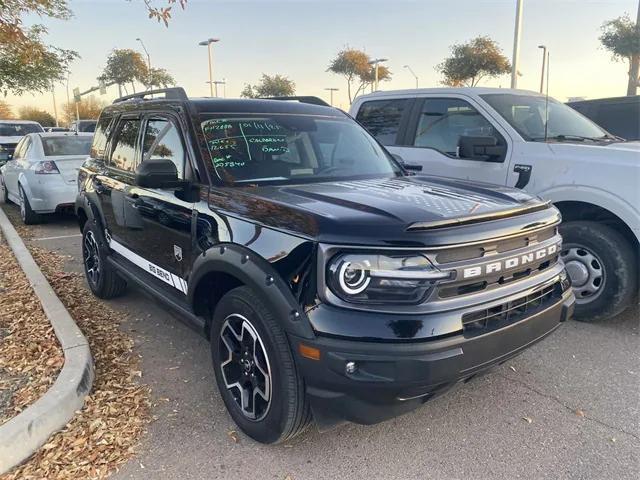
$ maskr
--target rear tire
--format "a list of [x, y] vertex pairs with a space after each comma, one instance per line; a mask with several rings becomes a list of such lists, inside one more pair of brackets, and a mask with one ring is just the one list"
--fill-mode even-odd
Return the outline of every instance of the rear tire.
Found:
[[126, 282], [107, 261], [108, 253], [108, 248], [101, 239], [101, 238], [94, 223], [90, 220], [85, 223], [83, 230], [82, 249], [83, 265], [87, 282], [93, 294], [102, 299], [110, 299], [121, 295], [126, 290]]
[[243, 432], [258, 442], [271, 444], [285, 441], [299, 434], [309, 425], [311, 418], [309, 403], [306, 397], [303, 380], [298, 371], [285, 334], [262, 299], [250, 288], [243, 286], [231, 290], [219, 301], [213, 317], [210, 334], [212, 358], [217, 384], [223, 400], [232, 418]]
[[27, 196], [22, 186], [18, 185], [20, 200], [20, 213], [22, 221], [26, 225], [33, 225], [42, 222], [42, 216], [33, 211]]
[[629, 241], [617, 231], [605, 224], [589, 221], [572, 221], [561, 225], [560, 229], [563, 239], [563, 244], [561, 256], [567, 268], [576, 298], [575, 319], [584, 322], [595, 322], [609, 319], [617, 315], [629, 306], [638, 292], [638, 259]]

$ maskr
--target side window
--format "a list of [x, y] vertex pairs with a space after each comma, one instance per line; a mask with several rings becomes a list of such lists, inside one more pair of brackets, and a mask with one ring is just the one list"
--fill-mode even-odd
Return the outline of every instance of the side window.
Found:
[[384, 145], [395, 145], [401, 120], [408, 104], [408, 99], [391, 99], [389, 100], [378, 100], [363, 103], [359, 110], [356, 118], [378, 141]]
[[477, 110], [464, 100], [449, 98], [426, 99], [420, 112], [413, 146], [420, 147], [428, 147], [449, 155], [456, 156], [459, 142], [461, 136], [495, 136], [500, 139], [493, 127]]
[[120, 127], [116, 135], [109, 166], [127, 172], [133, 172], [135, 169], [135, 157], [136, 145], [140, 129], [140, 119], [126, 119], [120, 122]]
[[162, 118], [153, 118], [148, 121], [146, 128], [144, 137], [142, 162], [151, 159], [169, 159], [175, 164], [178, 172], [178, 176], [180, 179], [184, 178], [185, 164], [185, 151], [179, 130], [170, 120]]
[[104, 160], [104, 157], [107, 140], [110, 130], [110, 125], [113, 118], [109, 115], [101, 115], [96, 127], [90, 152], [90, 156], [95, 159]]

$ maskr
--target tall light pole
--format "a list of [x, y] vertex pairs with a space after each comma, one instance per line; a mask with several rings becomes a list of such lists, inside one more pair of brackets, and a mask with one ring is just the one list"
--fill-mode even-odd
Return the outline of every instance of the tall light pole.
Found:
[[339, 91], [339, 89], [334, 87], [327, 87], [329, 88], [325, 88], [325, 90], [330, 92], [330, 105], [333, 106], [333, 96], [335, 91]]
[[543, 93], [544, 83], [545, 72], [545, 68], [547, 60], [547, 47], [544, 45], [539, 45], [538, 48], [543, 50], [542, 63], [541, 74], [540, 89], [540, 93]]
[[224, 88], [225, 84], [226, 83], [224, 79], [221, 81], [219, 81], [217, 80], [212, 83], [214, 83], [215, 93], [215, 97], [218, 97], [218, 88], [217, 90], [218, 85], [223, 85], [224, 90], [223, 90], [226, 97], [226, 88]]
[[55, 126], [58, 127], [59, 125], [58, 117], [58, 113], [55, 95], [55, 86], [53, 82], [51, 84], [53, 100], [53, 104], [55, 121]]
[[[148, 74], [148, 80], [152, 79], [151, 78], [151, 63], [150, 56], [141, 38], [136, 38], [136, 39], [141, 45], [145, 53], [147, 58]], [[152, 87], [151, 85], [148, 87]]]
[[384, 62], [385, 62], [389, 59], [386, 58], [376, 58], [368, 62], [370, 65], [374, 65], [375, 75], [375, 79], [374, 86], [376, 92], [378, 89], [379, 77], [379, 73], [378, 66], [379, 68], [379, 63]]
[[419, 79], [418, 77], [409, 65], [405, 65], [402, 67], [408, 69], [415, 79], [416, 89], [419, 88]]
[[517, 88], [518, 67], [519, 59], [520, 40], [520, 36], [522, 24], [522, 20], [523, 0], [517, 0], [516, 13], [514, 36], [514, 42], [512, 62], [511, 83], [511, 88]]
[[215, 38], [209, 38], [209, 39], [199, 42], [199, 46], [208, 46], [208, 62], [209, 74], [210, 92], [210, 96], [213, 97], [214, 95], [213, 71], [212, 62], [213, 64], [212, 55], [212, 44], [217, 42], [221, 39]]

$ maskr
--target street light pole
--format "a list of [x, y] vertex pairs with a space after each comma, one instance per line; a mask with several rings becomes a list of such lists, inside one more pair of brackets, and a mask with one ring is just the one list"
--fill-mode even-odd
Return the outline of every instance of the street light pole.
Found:
[[515, 25], [514, 38], [513, 56], [512, 61], [511, 84], [511, 88], [513, 89], [517, 88], [518, 65], [519, 61], [520, 37], [521, 30], [522, 24], [522, 20], [523, 0], [517, 0]]
[[334, 87], [328, 87], [330, 88], [325, 88], [325, 90], [330, 92], [330, 105], [333, 106], [333, 99], [334, 99], [333, 95], [335, 91], [339, 91], [339, 89]]
[[547, 47], [544, 45], [539, 45], [538, 48], [543, 50], [542, 63], [541, 74], [540, 89], [540, 93], [543, 93], [544, 83], [545, 72], [545, 68], [547, 60]]
[[208, 46], [208, 64], [209, 72], [210, 92], [210, 96], [213, 97], [214, 95], [213, 68], [212, 63], [213, 63], [212, 56], [212, 44], [217, 42], [220, 40], [217, 38], [209, 38], [209, 39], [199, 42], [199, 46]]
[[[136, 39], [141, 45], [147, 57], [148, 73], [148, 80], [152, 79], [151, 78], [151, 63], [150, 56], [141, 38], [136, 38]], [[148, 87], [152, 87], [151, 85]]]
[[419, 88], [419, 81], [418, 77], [409, 65], [405, 65], [402, 67], [408, 69], [415, 79], [416, 89]]
[[58, 113], [55, 95], [55, 86], [53, 82], [51, 84], [52, 89], [53, 103], [55, 122], [57, 128], [59, 125], [58, 117]]
[[378, 90], [379, 78], [379, 63], [387, 61], [389, 59], [383, 58], [377, 58], [367, 62], [371, 65], [374, 65], [375, 73], [375, 79], [374, 86], [376, 92]]

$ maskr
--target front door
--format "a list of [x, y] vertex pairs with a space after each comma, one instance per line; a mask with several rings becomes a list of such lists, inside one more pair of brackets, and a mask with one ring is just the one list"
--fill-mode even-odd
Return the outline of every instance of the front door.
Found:
[[[191, 263], [192, 243], [192, 214], [194, 210], [194, 204], [178, 191], [171, 189], [152, 189], [135, 186], [130, 190], [132, 206], [138, 216], [138, 222], [128, 235], [127, 243], [132, 251], [175, 276], [182, 278], [187, 274]], [[179, 178], [193, 180], [192, 172], [179, 122], [170, 115], [150, 115], [145, 121], [142, 145], [141, 162], [154, 159], [171, 159], [176, 166]], [[182, 281], [173, 286], [186, 294], [186, 283]]]
[[[417, 164], [423, 167], [422, 173], [426, 174], [478, 181], [504, 185], [506, 181], [511, 151], [505, 134], [467, 100], [454, 97], [428, 97], [418, 99], [412, 110], [404, 135], [400, 137], [399, 145], [388, 147], [391, 152], [400, 155], [407, 164]], [[506, 153], [489, 161], [464, 158], [460, 154], [459, 144], [461, 136], [494, 137], [498, 144], [508, 147]]]

